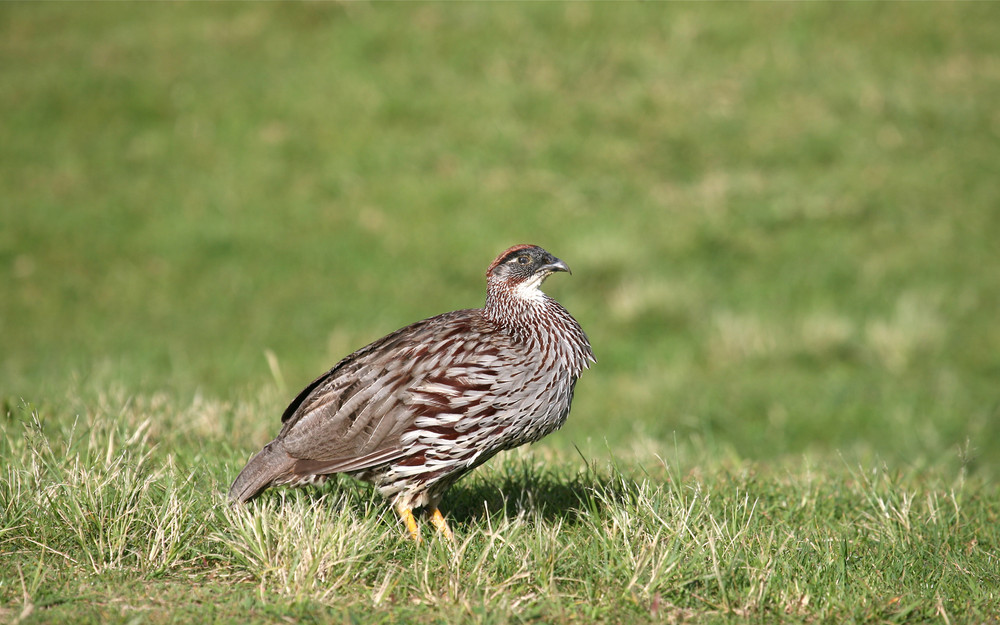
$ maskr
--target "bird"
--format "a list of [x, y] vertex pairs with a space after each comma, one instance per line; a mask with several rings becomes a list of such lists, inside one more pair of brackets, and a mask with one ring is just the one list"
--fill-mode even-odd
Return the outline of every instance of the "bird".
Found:
[[228, 491], [233, 504], [248, 502], [273, 485], [299, 486], [320, 483], [339, 473], [370, 483], [392, 506], [413, 540], [422, 540], [414, 511], [423, 511], [437, 530], [451, 540], [454, 535], [438, 507], [444, 493], [454, 482], [502, 451], [537, 441], [561, 427], [568, 417], [578, 377], [596, 361], [588, 336], [569, 312], [539, 288], [553, 272], [571, 272], [567, 264], [537, 245], [521, 244], [506, 249], [493, 260], [486, 272], [486, 298], [484, 307], [444, 313], [404, 327], [348, 355], [303, 389], [284, 410], [279, 435], [249, 460]]

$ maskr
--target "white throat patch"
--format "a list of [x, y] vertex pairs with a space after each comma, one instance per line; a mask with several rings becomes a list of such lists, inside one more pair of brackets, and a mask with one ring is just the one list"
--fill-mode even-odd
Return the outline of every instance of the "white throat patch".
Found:
[[548, 273], [536, 274], [524, 281], [516, 285], [514, 289], [514, 296], [522, 300], [530, 302], [542, 301], [546, 297], [540, 289], [541, 284], [548, 275]]

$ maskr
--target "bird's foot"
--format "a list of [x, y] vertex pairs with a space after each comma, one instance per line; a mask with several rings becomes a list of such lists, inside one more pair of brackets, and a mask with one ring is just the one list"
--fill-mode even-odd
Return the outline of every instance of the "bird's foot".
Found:
[[421, 543], [421, 538], [416, 520], [410, 507], [397, 506], [396, 510], [401, 519], [403, 520], [410, 535], [413, 540], [418, 543]]
[[442, 514], [438, 508], [434, 507], [430, 515], [430, 521], [435, 527], [441, 533], [450, 541], [454, 541], [454, 535]]
[[[422, 542], [420, 531], [414, 514], [412, 508], [400, 505], [396, 505], [396, 511], [398, 515], [404, 523], [408, 532], [413, 540], [418, 543]], [[429, 517], [430, 521], [434, 526], [444, 537], [450, 541], [454, 541], [454, 535], [447, 523], [444, 517], [438, 508], [434, 507], [430, 512]]]

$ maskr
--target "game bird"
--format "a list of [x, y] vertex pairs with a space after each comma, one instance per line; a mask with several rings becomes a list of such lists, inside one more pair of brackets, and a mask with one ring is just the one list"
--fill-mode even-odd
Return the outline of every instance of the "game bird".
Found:
[[488, 266], [485, 307], [446, 313], [409, 325], [352, 353], [302, 390], [283, 412], [281, 432], [246, 464], [228, 493], [233, 502], [247, 502], [271, 486], [314, 484], [340, 472], [370, 483], [389, 500], [414, 540], [421, 540], [413, 510], [425, 510], [434, 526], [449, 539], [454, 537], [438, 507], [443, 494], [457, 480], [498, 453], [538, 440], [561, 427], [568, 416], [576, 383], [582, 371], [596, 361], [586, 334], [566, 309], [539, 289], [552, 272], [570, 272], [568, 265], [539, 246], [523, 244], [505, 250]]

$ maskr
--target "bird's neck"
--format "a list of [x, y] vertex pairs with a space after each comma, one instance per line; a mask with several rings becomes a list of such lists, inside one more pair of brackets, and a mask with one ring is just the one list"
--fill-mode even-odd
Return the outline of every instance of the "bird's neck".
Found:
[[482, 312], [483, 316], [500, 330], [512, 336], [516, 341], [549, 355], [570, 371], [574, 377], [595, 360], [588, 340], [582, 329], [565, 308], [539, 290], [536, 285], [533, 292], [503, 284], [489, 283], [486, 304]]
[[523, 283], [513, 284], [498, 281], [488, 283], [486, 302], [483, 313], [486, 318], [502, 327], [521, 330], [537, 328], [540, 318], [545, 317], [554, 301], [542, 292], [536, 284]]

